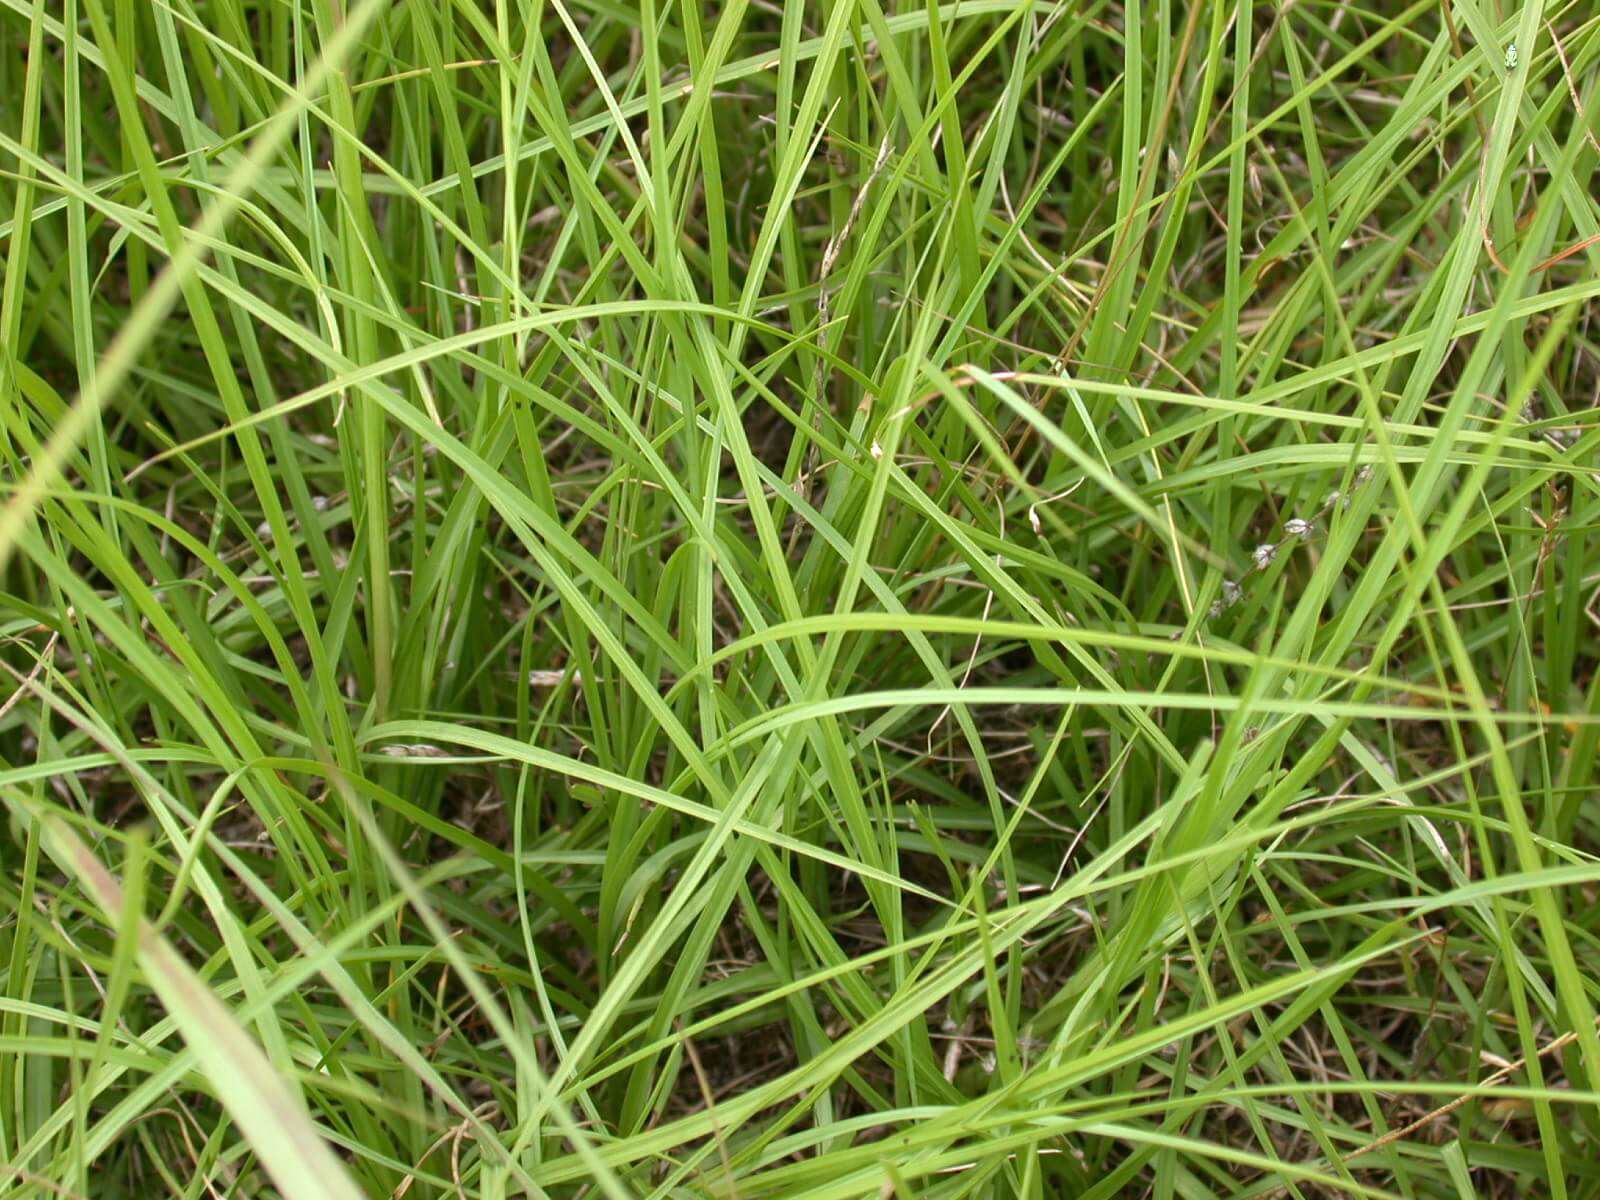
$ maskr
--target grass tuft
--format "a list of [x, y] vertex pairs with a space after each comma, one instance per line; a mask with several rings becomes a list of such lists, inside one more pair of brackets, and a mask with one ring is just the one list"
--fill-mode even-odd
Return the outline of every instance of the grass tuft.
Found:
[[1582, 3], [1181, 5], [1168, 0], [612, 4], [601, 0], [0, 0], [0, 1154], [5, 1196], [893, 1198], [1600, 1197], [1600, 334], [1600, 19]]

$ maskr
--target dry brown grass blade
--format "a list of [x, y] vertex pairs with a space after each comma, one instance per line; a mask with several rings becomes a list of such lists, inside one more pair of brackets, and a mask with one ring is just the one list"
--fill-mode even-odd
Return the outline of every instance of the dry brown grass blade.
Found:
[[[1341, 1161], [1345, 1164], [1409, 1136], [1479, 1097], [1479, 1092], [1473, 1091], [1438, 1107], [1402, 1128], [1395, 1130], [1344, 1156]], [[1499, 1069], [1484, 1080], [1480, 1086], [1492, 1086], [1501, 1082], [1525, 1066], [1528, 1060], [1526, 1056]], [[1578, 1036], [1577, 1031], [1569, 1031], [1539, 1050], [1536, 1057], [1543, 1058], [1557, 1052], [1576, 1041]]]
[[[287, 1200], [360, 1200], [360, 1192], [311, 1119], [298, 1096], [229, 1011], [170, 945], [142, 917], [137, 918], [138, 960], [147, 979], [168, 1010], [214, 1092], [255, 1151], [261, 1165]], [[56, 859], [76, 876], [95, 902], [120, 926], [125, 916], [122, 886], [75, 833], [59, 818], [48, 818], [44, 828]]]

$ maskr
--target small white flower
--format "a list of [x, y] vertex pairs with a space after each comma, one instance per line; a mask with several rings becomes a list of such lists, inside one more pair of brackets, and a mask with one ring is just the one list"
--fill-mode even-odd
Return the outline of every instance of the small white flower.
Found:
[[449, 757], [450, 752], [436, 745], [419, 743], [413, 744], [396, 743], [379, 747], [379, 753], [391, 757]]
[[1211, 605], [1208, 614], [1211, 619], [1217, 618], [1226, 610], [1239, 602], [1243, 595], [1243, 590], [1239, 584], [1231, 580], [1225, 579], [1222, 584], [1221, 597]]
[[1310, 532], [1310, 523], [1304, 519], [1292, 518], [1284, 523], [1285, 532], [1291, 536], [1304, 537]]
[[876, 439], [870, 445], [870, 451], [871, 457], [875, 460], [880, 460], [883, 455], [883, 449]]
[[1505, 51], [1504, 65], [1507, 71], [1512, 71], [1516, 69], [1519, 63], [1519, 56], [1516, 44], [1514, 42], [1508, 44]]
[[1027, 511], [1030, 524], [1033, 531], [1036, 536], [1042, 536], [1042, 525], [1035, 505], [1030, 505]]
[[1256, 547], [1252, 554], [1253, 561], [1257, 570], [1266, 570], [1274, 560], [1278, 549], [1277, 544], [1265, 543]]
[[[539, 669], [530, 671], [528, 675], [529, 685], [535, 687], [554, 687], [563, 682], [566, 677], [566, 671], [560, 670]], [[581, 675], [577, 672], [573, 672], [572, 677], [574, 682], [581, 682]]]

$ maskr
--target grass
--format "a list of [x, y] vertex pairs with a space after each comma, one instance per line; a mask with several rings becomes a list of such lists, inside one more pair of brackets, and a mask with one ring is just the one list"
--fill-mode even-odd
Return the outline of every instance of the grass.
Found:
[[0, 801], [0, 1189], [7, 1197], [1087, 1197], [1600, 1197], [1600, 474], [1599, 16], [1584, 3], [1181, 5], [1168, 0], [617, 4], [595, 0], [0, 0], [0, 449]]

